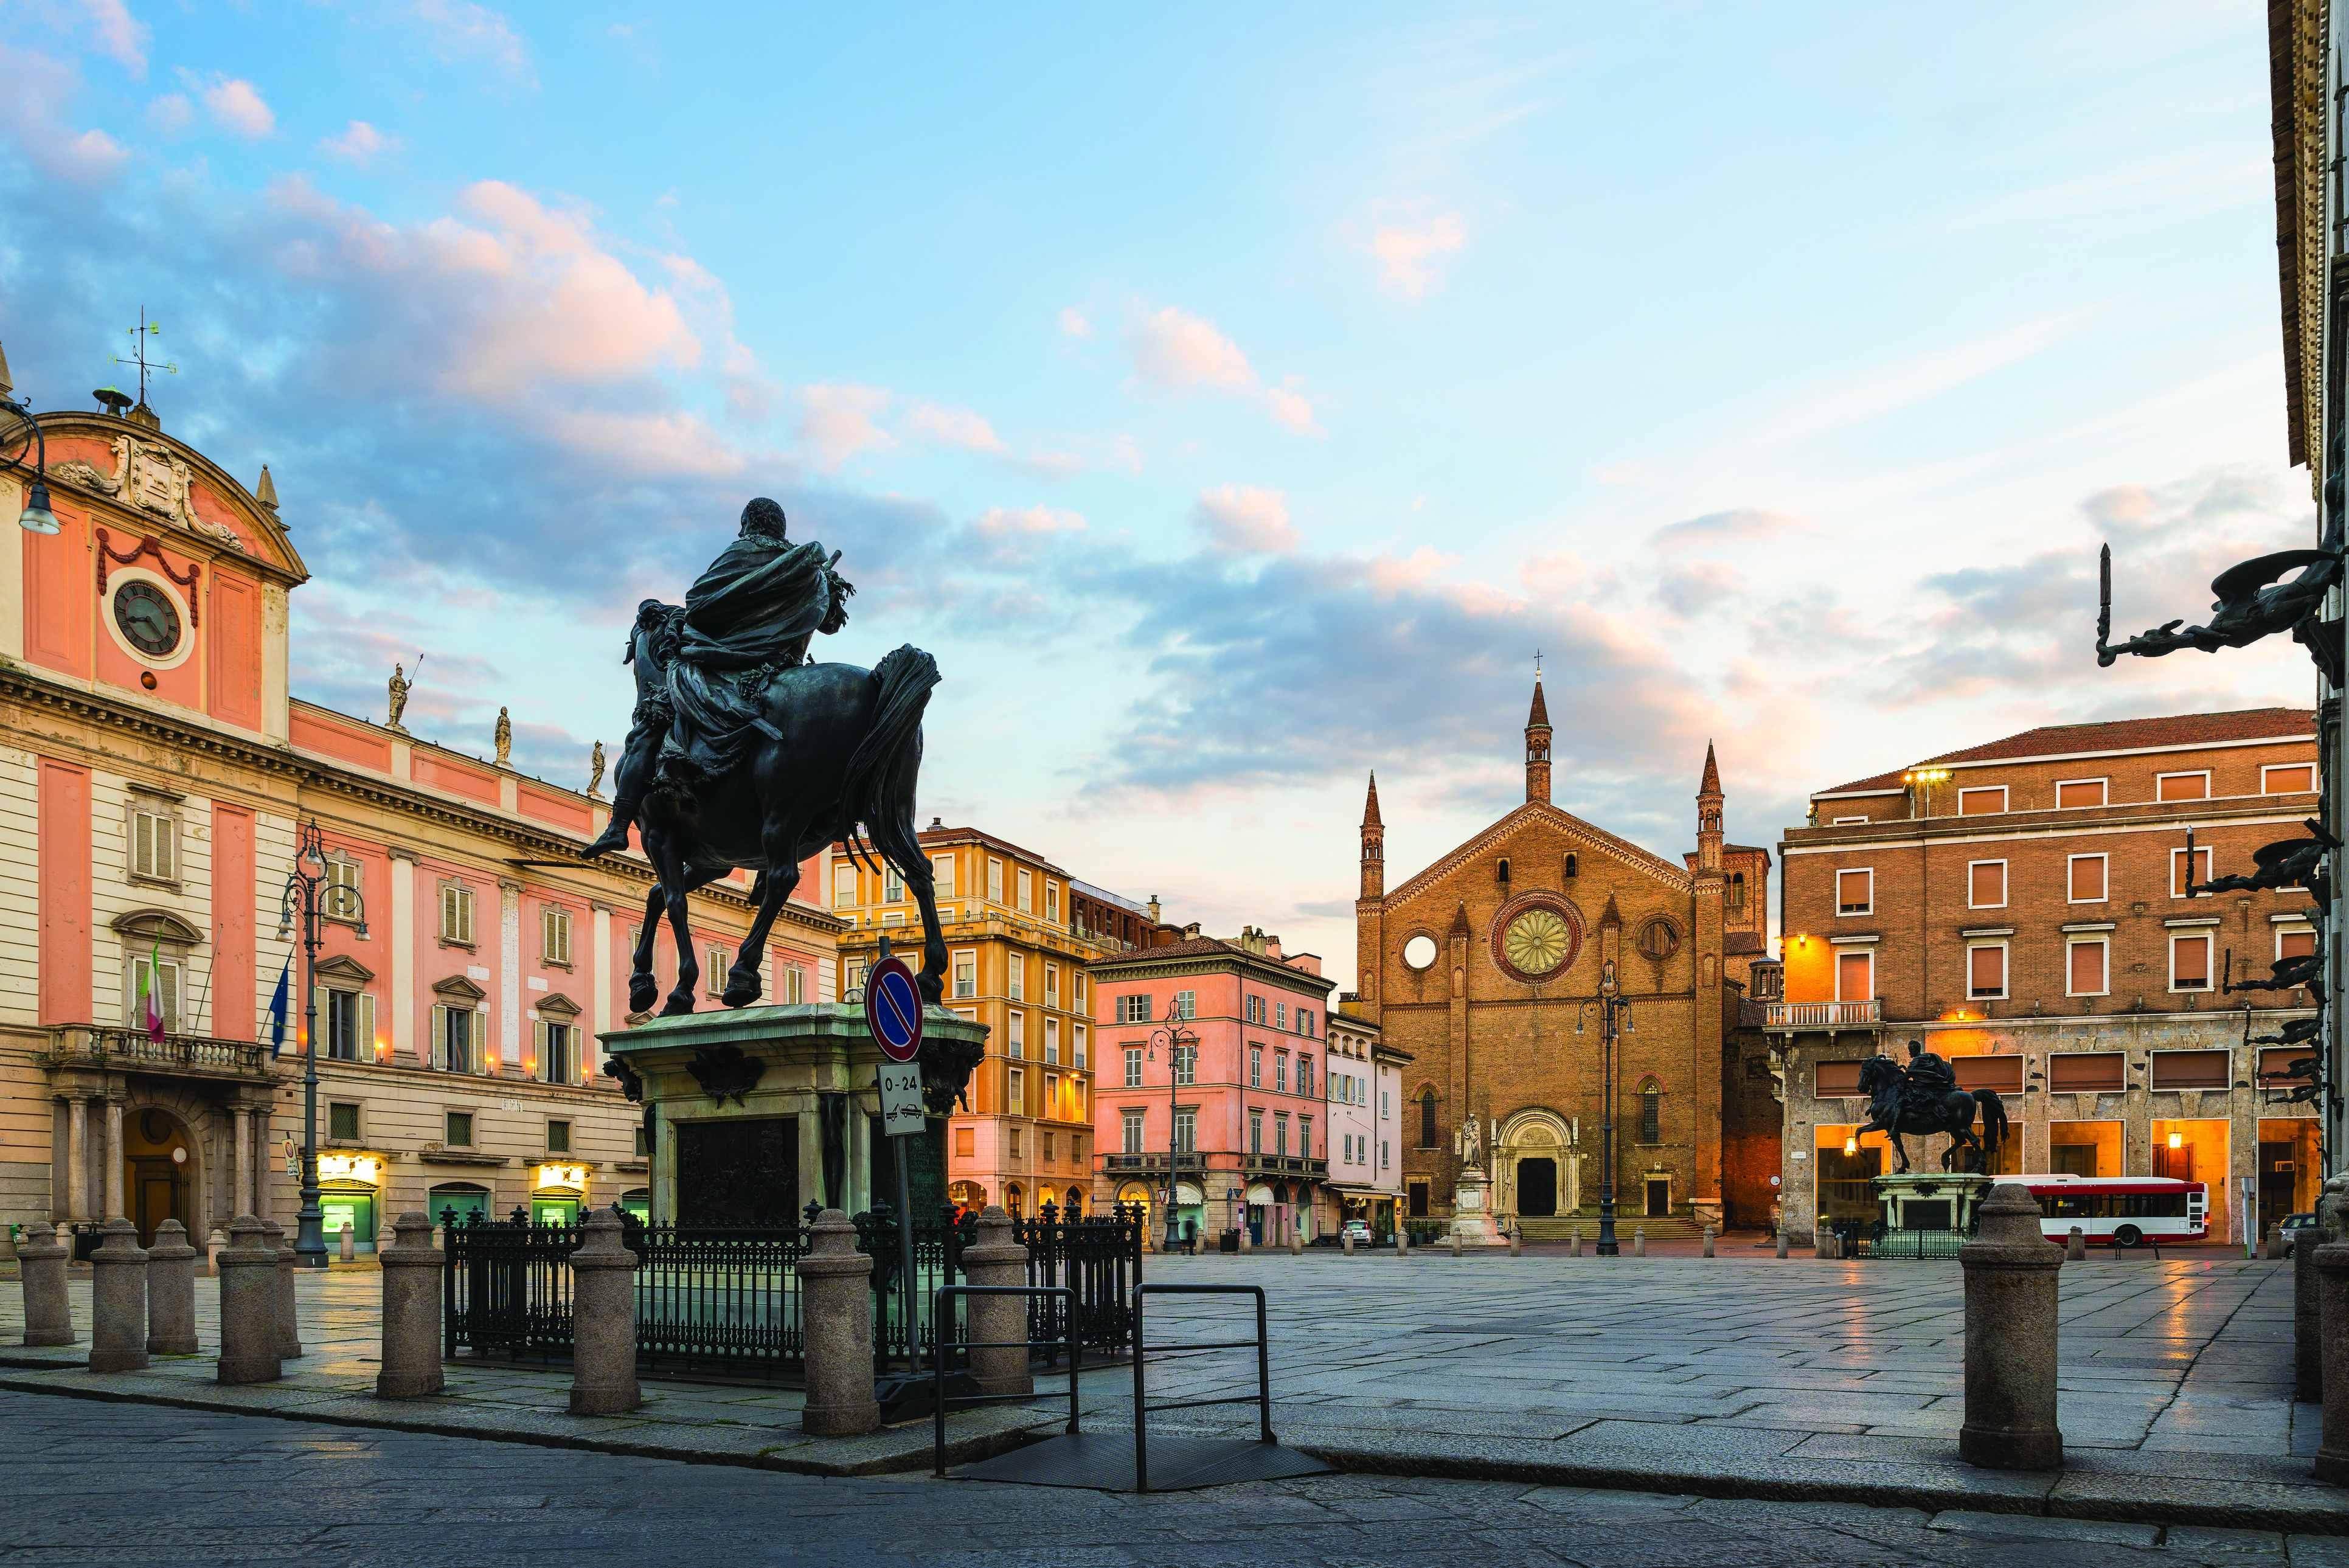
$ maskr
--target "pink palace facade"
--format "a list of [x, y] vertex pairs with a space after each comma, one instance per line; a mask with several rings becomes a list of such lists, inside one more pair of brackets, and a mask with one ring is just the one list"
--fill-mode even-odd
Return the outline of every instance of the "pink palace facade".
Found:
[[1178, 938], [1092, 963], [1097, 1048], [1094, 1130], [1100, 1161], [1094, 1202], [1136, 1203], [1147, 1211], [1153, 1246], [1165, 1236], [1170, 1155], [1174, 1229], [1179, 1238], [1200, 1233], [1212, 1246], [1224, 1233], [1244, 1223], [1252, 1245], [1280, 1244], [1293, 1232], [1309, 1241], [1320, 1233], [1336, 1201], [1329, 1194], [1328, 1109], [1322, 1100], [1331, 982], [1314, 954], [1284, 954], [1278, 938], [1247, 928], [1236, 942], [1204, 936], [1193, 926]]
[[[73, 410], [41, 414], [58, 534], [0, 537], [0, 1222], [134, 1220], [143, 1241], [171, 1217], [200, 1239], [239, 1212], [269, 1212], [291, 1227], [297, 1199], [287, 1160], [302, 1124], [298, 1041], [271, 1058], [266, 1009], [298, 933], [280, 934], [279, 909], [301, 823], [316, 822], [334, 883], [318, 966], [321, 1166], [330, 1237], [347, 1220], [362, 1249], [403, 1209], [574, 1213], [581, 1205], [640, 1202], [647, 1179], [636, 1111], [602, 1074], [596, 1037], [626, 1022], [626, 976], [650, 874], [635, 854], [586, 865], [576, 850], [604, 824], [605, 801], [395, 727], [290, 697], [287, 599], [308, 578], [265, 468], [252, 490], [166, 432], [144, 404], [126, 417]], [[777, 922], [767, 972], [771, 1000], [830, 1000], [838, 921], [802, 901]], [[739, 877], [693, 899], [698, 945], [732, 951], [751, 914]], [[24, 475], [0, 470], [0, 518], [18, 515]], [[138, 1027], [148, 986], [165, 1015], [161, 1041]], [[624, 722], [629, 695], [614, 665], [613, 723]], [[300, 1022], [302, 965], [295, 955], [293, 1025]], [[808, 900], [824, 884], [813, 869], [801, 882]]]

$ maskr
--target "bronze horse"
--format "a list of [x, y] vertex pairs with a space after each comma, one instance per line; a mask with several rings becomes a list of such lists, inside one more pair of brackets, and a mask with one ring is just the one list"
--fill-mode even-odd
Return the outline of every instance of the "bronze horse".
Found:
[[[930, 692], [941, 679], [933, 655], [908, 645], [885, 655], [875, 669], [823, 662], [777, 670], [762, 693], [761, 734], [735, 768], [690, 792], [657, 779], [647, 791], [638, 826], [659, 883], [648, 897], [630, 975], [629, 1006], [648, 1013], [658, 995], [650, 960], [657, 923], [665, 908], [678, 954], [678, 983], [660, 1009], [664, 1016], [692, 1012], [699, 969], [688, 921], [688, 894], [740, 867], [757, 872], [756, 914], [728, 973], [721, 998], [729, 1006], [746, 1006], [761, 995], [761, 965], [770, 927], [798, 881], [802, 861], [836, 841], [870, 864], [876, 856], [896, 869], [918, 904], [925, 932], [918, 985], [927, 1005], [940, 1003], [947, 954], [935, 900], [933, 870], [916, 836], [915, 799], [923, 746], [921, 724]], [[667, 676], [682, 611], [647, 600], [639, 612], [629, 646], [641, 705], [667, 708]]]
[[[1902, 1109], [1903, 1071], [1894, 1058], [1878, 1054], [1863, 1062], [1858, 1085], [1871, 1100], [1868, 1120], [1855, 1131], [1855, 1138], [1875, 1130], [1888, 1134], [1903, 1174], [1910, 1169], [1900, 1135], [1947, 1134], [1952, 1141], [1941, 1159], [1944, 1171], [1954, 1169], [1961, 1149], [1972, 1150], [1972, 1170], [1987, 1173], [1997, 1159], [1998, 1150], [2009, 1123], [1999, 1094], [1988, 1088], [1969, 1092], [1956, 1088], [1934, 1097], [1928, 1113]], [[1983, 1133], [1978, 1140], [1972, 1130], [1979, 1109]]]

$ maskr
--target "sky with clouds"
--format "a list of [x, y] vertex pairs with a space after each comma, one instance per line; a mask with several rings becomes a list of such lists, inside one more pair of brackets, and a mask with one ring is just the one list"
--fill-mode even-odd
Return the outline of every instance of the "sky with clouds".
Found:
[[1517, 800], [1532, 657], [1545, 655], [1560, 804], [1671, 858], [1691, 846], [1700, 761], [1718, 743], [1733, 838], [1771, 845], [1812, 790], [2042, 722], [2308, 700], [2311, 677], [2289, 647], [2094, 667], [2095, 550], [2113, 542], [2120, 631], [2201, 612], [2219, 567], [2308, 537], [2307, 477], [2285, 467], [2261, 13], [2199, 4], [1556, 7], [1143, 8], [507, 5], [431, 0], [261, 5], [16, 0], [0, 55], [0, 345], [36, 405], [85, 407], [144, 304], [180, 368], [153, 396], [169, 427], [249, 480], [269, 462], [313, 579], [295, 598], [296, 693], [378, 717], [390, 662], [426, 654], [409, 726], [483, 752], [497, 707], [513, 709], [518, 762], [576, 786], [590, 740], [618, 741], [632, 692], [616, 660], [636, 600], [678, 596], [758, 493], [835, 550], [860, 593], [830, 655], [865, 663], [906, 640], [937, 654], [923, 811], [988, 828], [1214, 932], [1261, 923], [1351, 977], [1357, 820], [1375, 767], [1397, 881]]

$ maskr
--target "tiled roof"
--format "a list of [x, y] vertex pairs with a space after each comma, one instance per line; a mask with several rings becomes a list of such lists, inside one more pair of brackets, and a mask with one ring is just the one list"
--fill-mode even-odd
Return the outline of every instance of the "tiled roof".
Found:
[[[2041, 727], [1991, 742], [1924, 758], [1909, 767], [1971, 763], [2263, 739], [2313, 738], [2314, 712], [2302, 708], [2268, 707], [2212, 714], [2183, 715], [2082, 724]], [[1847, 783], [1817, 794], [1829, 795], [1900, 789], [1908, 767]]]
[[1092, 962], [1088, 968], [1102, 969], [1122, 965], [1208, 957], [1226, 957], [1241, 961], [1254, 961], [1294, 975], [1301, 988], [1319, 987], [1325, 991], [1335, 988], [1335, 981], [1296, 967], [1267, 954], [1254, 953], [1237, 944], [1203, 935], [1184, 939], [1164, 946], [1140, 946]]

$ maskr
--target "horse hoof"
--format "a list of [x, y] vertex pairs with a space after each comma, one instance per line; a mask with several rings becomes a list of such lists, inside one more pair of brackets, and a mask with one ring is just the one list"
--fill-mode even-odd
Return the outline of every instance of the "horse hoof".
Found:
[[730, 1007], [740, 1008], [757, 1001], [762, 993], [759, 976], [753, 974], [746, 976], [730, 977], [721, 995], [721, 1001]]
[[694, 999], [688, 995], [683, 996], [672, 995], [662, 1008], [659, 1016], [666, 1016], [689, 1014], [694, 1011]]
[[631, 977], [629, 992], [629, 1011], [636, 1013], [650, 1012], [658, 996], [657, 982], [649, 975]]

